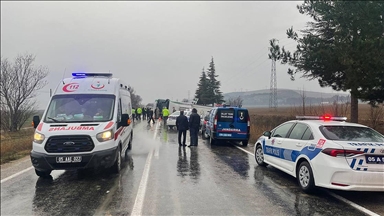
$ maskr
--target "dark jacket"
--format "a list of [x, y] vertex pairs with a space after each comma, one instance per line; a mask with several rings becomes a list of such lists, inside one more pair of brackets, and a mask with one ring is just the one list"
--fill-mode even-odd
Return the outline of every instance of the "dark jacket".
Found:
[[148, 116], [152, 117], [153, 115], [153, 110], [152, 109], [147, 112]]
[[189, 126], [190, 128], [199, 129], [201, 118], [200, 120], [200, 115], [197, 114], [197, 113], [193, 113], [190, 115], [189, 122]]
[[183, 115], [179, 115], [176, 119], [176, 122], [177, 130], [188, 130], [188, 119], [187, 117]]

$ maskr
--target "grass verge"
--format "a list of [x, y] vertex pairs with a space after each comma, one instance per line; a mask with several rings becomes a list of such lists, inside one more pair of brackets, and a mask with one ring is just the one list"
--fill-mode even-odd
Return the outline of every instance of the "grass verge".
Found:
[[23, 157], [29, 155], [30, 152], [32, 148], [32, 145], [34, 129], [32, 127], [31, 129], [27, 129], [21, 130], [17, 132], [1, 132], [0, 147], [0, 164], [3, 164]]

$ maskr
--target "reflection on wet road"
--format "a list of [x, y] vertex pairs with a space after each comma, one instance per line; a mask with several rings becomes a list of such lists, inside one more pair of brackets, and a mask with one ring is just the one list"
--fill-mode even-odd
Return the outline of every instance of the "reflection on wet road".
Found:
[[[99, 171], [82, 176], [75, 171], [52, 171], [52, 179], [39, 179], [32, 170], [1, 184], [1, 215], [130, 215], [134, 206], [147, 157], [149, 152], [153, 152], [143, 204], [141, 211], [143, 215], [347, 215], [362, 215], [362, 213], [330, 196], [325, 190], [319, 190], [318, 194], [310, 195], [302, 193], [294, 178], [271, 167], [258, 167], [253, 156], [237, 149], [232, 143], [221, 143], [212, 146], [206, 141], [199, 139], [199, 147], [180, 147], [177, 143], [177, 132], [159, 127], [154, 138], [156, 127], [145, 122], [137, 122], [134, 129], [133, 149], [125, 159], [124, 166], [121, 173], [117, 175], [103, 171]], [[363, 193], [366, 197], [373, 196], [369, 202], [376, 208], [377, 212], [384, 212], [380, 204], [384, 200], [382, 194], [374, 193]], [[253, 152], [252, 145], [244, 149]], [[359, 197], [360, 192], [352, 196]], [[350, 192], [344, 196], [350, 196]]]

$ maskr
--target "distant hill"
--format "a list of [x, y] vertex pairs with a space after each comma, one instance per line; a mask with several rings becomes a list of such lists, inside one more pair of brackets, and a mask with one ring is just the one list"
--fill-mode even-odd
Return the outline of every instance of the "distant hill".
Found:
[[[259, 90], [243, 92], [232, 92], [223, 94], [225, 100], [228, 100], [230, 98], [237, 98], [238, 96], [242, 97], [244, 107], [269, 107], [270, 89], [262, 89], [264, 90]], [[344, 92], [332, 93], [326, 93], [310, 91], [305, 91], [305, 103], [308, 104], [317, 105], [323, 103], [332, 103], [336, 102], [340, 103], [344, 103], [349, 100], [349, 94]], [[302, 105], [302, 96], [303, 92], [299, 90], [283, 89], [277, 89], [277, 98], [278, 106], [287, 106]]]

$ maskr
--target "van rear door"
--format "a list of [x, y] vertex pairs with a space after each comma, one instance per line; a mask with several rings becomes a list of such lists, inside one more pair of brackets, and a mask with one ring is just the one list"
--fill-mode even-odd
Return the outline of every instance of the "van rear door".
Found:
[[236, 131], [236, 137], [241, 138], [247, 138], [247, 134], [249, 133], [248, 121], [249, 119], [248, 110], [244, 109], [238, 109], [236, 115], [235, 127], [240, 130], [238, 131]]
[[233, 108], [229, 108], [227, 109], [218, 109], [217, 116], [217, 136], [219, 139], [228, 138], [232, 138], [232, 134], [236, 129], [234, 125], [235, 119], [235, 111]]

